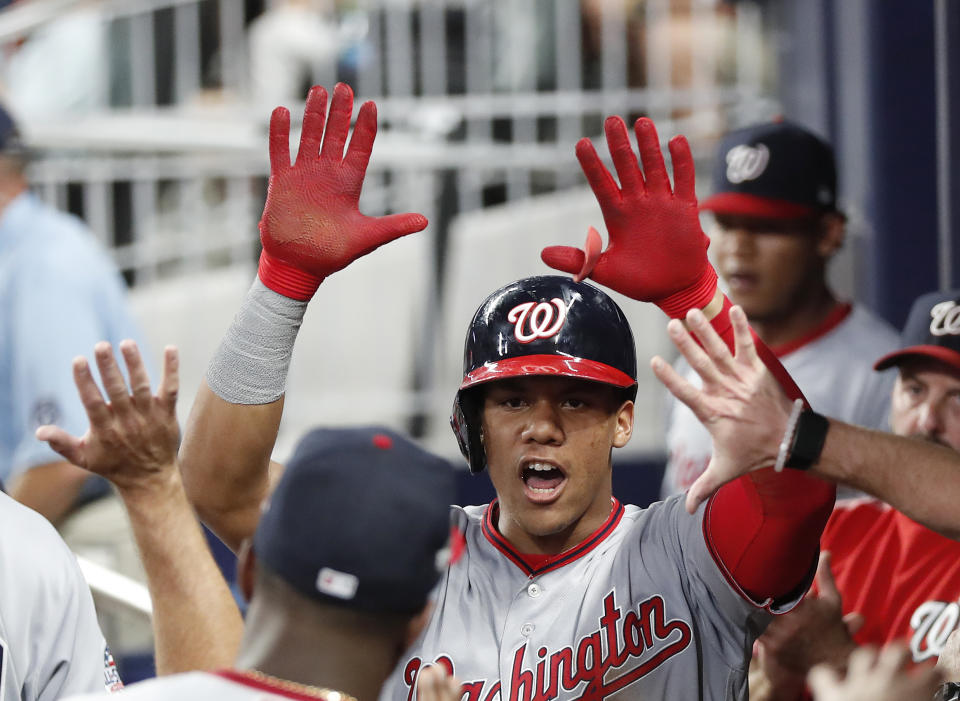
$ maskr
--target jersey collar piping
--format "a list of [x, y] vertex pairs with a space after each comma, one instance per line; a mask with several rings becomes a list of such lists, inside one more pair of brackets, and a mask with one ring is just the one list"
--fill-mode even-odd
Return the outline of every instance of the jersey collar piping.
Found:
[[[212, 672], [216, 675], [238, 684], [299, 701], [317, 701], [317, 699], [330, 699], [327, 694], [315, 694], [304, 693], [274, 684], [267, 679], [252, 676], [240, 670], [228, 669], [223, 669]], [[340, 698], [352, 698], [342, 694]]]
[[576, 546], [545, 560], [537, 556], [526, 555], [517, 551], [496, 528], [495, 519], [499, 514], [498, 500], [494, 499], [488, 506], [482, 522], [482, 530], [484, 535], [491, 544], [531, 578], [562, 567], [576, 560], [590, 552], [610, 534], [614, 531], [624, 514], [624, 507], [615, 497], [611, 497], [612, 508], [609, 516], [593, 533]]
[[825, 336], [842, 323], [852, 312], [852, 305], [848, 303], [838, 303], [821, 323], [799, 338], [792, 341], [771, 347], [771, 350], [777, 358], [781, 358]]

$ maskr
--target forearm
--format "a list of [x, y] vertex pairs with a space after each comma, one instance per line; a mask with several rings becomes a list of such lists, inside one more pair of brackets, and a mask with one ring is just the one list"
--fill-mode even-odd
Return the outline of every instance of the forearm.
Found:
[[191, 412], [181, 449], [181, 460], [187, 492], [203, 520], [235, 551], [243, 539], [252, 535], [259, 515], [260, 504], [268, 492], [270, 458], [281, 420], [287, 373], [295, 341], [308, 303], [284, 296], [265, 286], [258, 277], [252, 285], [210, 363]]
[[[850, 485], [885, 501], [917, 522], [950, 538], [960, 539], [960, 514], [957, 509], [960, 498], [960, 454], [950, 448], [930, 442], [862, 428], [831, 419], [822, 453], [811, 471], [833, 481]], [[903, 480], [905, 472], [921, 473], [915, 466], [922, 466], [922, 479]]]
[[[708, 504], [705, 519], [706, 533], [714, 552], [738, 586], [755, 600], [775, 599], [794, 594], [810, 571], [819, 550], [819, 537], [831, 512], [835, 497], [835, 486], [803, 471], [789, 470], [778, 473], [769, 468], [751, 472], [723, 486]], [[754, 336], [757, 354], [790, 399], [802, 398], [802, 394], [787, 372], [762, 341]], [[710, 320], [714, 329], [733, 352], [734, 335], [729, 316], [730, 303], [715, 296], [706, 309], [707, 313], [719, 307]]]
[[89, 478], [89, 473], [67, 461], [58, 461], [30, 468], [16, 478], [10, 486], [9, 495], [26, 506], [38, 512], [53, 524], [57, 526], [67, 514], [75, 502], [85, 481]]
[[203, 521], [236, 553], [244, 539], [252, 536], [259, 518], [261, 503], [270, 491], [270, 456], [276, 439], [283, 407], [283, 398], [267, 404], [245, 405], [230, 403], [216, 395], [204, 381], [201, 386], [189, 416], [180, 451], [180, 461], [184, 487], [187, 495]]
[[153, 621], [157, 675], [163, 675], [192, 670], [232, 667], [242, 635], [242, 619], [229, 589], [210, 552], [205, 538], [184, 491], [179, 472], [173, 468], [162, 481], [133, 489], [120, 489], [120, 495], [127, 509], [146, 574], [153, 607]]

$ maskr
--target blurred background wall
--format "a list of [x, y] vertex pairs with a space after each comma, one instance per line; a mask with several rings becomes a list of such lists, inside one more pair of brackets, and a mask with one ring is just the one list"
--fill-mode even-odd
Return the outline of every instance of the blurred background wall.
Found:
[[[183, 417], [208, 359], [254, 273], [267, 171], [266, 127], [272, 107], [288, 105], [296, 123], [308, 85], [347, 80], [361, 99], [378, 101], [381, 129], [360, 208], [370, 214], [418, 209], [431, 220], [426, 232], [391, 245], [328, 280], [309, 313], [291, 370], [286, 417], [277, 451], [281, 460], [301, 431], [318, 423], [384, 422], [405, 429], [445, 456], [457, 456], [446, 418], [459, 376], [462, 336], [469, 315], [485, 294], [510, 278], [547, 271], [537, 253], [547, 243], [581, 244], [588, 224], [603, 227], [598, 209], [578, 169], [572, 146], [583, 135], [601, 142], [605, 115], [654, 117], [663, 139], [684, 132], [694, 148], [704, 196], [716, 141], [726, 129], [781, 114], [806, 124], [837, 144], [843, 205], [852, 221], [846, 249], [831, 271], [838, 291], [873, 307], [898, 326], [916, 293], [958, 283], [956, 131], [952, 117], [960, 108], [957, 3], [946, 0], [781, 0], [726, 2], [722, 0], [18, 0], [0, 8], [0, 84], [4, 101], [20, 121], [35, 155], [30, 178], [43, 198], [84, 218], [111, 249], [124, 272], [155, 352], [175, 342], [183, 353]], [[621, 461], [655, 465], [662, 459], [663, 394], [643, 364], [637, 435]], [[660, 312], [623, 301], [634, 325], [641, 358], [669, 351]]]

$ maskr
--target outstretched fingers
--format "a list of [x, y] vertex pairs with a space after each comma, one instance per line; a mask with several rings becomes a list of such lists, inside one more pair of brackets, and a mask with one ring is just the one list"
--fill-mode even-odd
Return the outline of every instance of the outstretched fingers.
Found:
[[164, 348], [162, 376], [157, 396], [161, 403], [171, 414], [175, 414], [179, 388], [179, 359], [177, 347], [168, 346]]
[[734, 335], [735, 355], [737, 361], [752, 366], [761, 362], [757, 353], [755, 340], [745, 313], [741, 307], [736, 305], [730, 308], [729, 313]]
[[676, 198], [696, 204], [695, 182], [696, 178], [693, 158], [687, 139], [682, 135], [677, 135], [670, 140], [668, 144], [673, 166], [674, 182], [674, 194]]
[[643, 167], [643, 174], [648, 192], [660, 193], [670, 193], [670, 185], [657, 131], [652, 120], [648, 118], [639, 118], [634, 125], [634, 129], [637, 139], [639, 151]]
[[132, 403], [130, 395], [125, 381], [113, 354], [111, 345], [107, 342], [101, 341], [96, 344], [94, 350], [95, 359], [99, 370], [102, 383], [107, 397], [115, 410], [122, 412], [128, 411]]
[[149, 408], [152, 398], [150, 380], [138, 349], [134, 341], [127, 339], [120, 343], [120, 349], [127, 367], [133, 401], [136, 406], [142, 410]]
[[343, 158], [344, 149], [351, 122], [353, 106], [353, 91], [346, 83], [336, 83], [331, 101], [327, 123], [320, 154], [322, 159], [338, 162]]
[[286, 171], [291, 167], [289, 139], [290, 119], [289, 109], [281, 106], [274, 109], [271, 115], [268, 144], [271, 170], [271, 175], [277, 175]]
[[605, 131], [608, 147], [623, 191], [642, 193], [644, 189], [644, 178], [640, 171], [638, 162], [629, 138], [627, 127], [623, 120], [617, 116], [610, 116], [605, 121]]
[[651, 368], [657, 378], [674, 397], [690, 408], [693, 413], [702, 421], [707, 415], [707, 404], [702, 391], [677, 372], [673, 367], [659, 356], [654, 356], [651, 360]]
[[323, 134], [326, 116], [327, 92], [322, 86], [313, 86], [308, 93], [303, 118], [300, 142], [297, 157], [297, 163], [318, 157]]
[[78, 391], [78, 395], [90, 421], [91, 426], [99, 427], [108, 423], [111, 418], [111, 412], [94, 378], [87, 360], [83, 357], [78, 357], [73, 360], [72, 366], [74, 381]]
[[722, 376], [714, 362], [704, 349], [696, 343], [690, 333], [679, 320], [673, 319], [668, 324], [667, 329], [669, 337], [680, 352], [705, 383], [718, 383], [722, 380]]
[[686, 319], [687, 324], [693, 331], [713, 364], [726, 374], [731, 374], [733, 367], [733, 358], [726, 344], [713, 327], [700, 309], [692, 308], [688, 312]]
[[37, 428], [35, 435], [37, 439], [48, 443], [52, 449], [68, 461], [81, 467], [86, 467], [86, 462], [83, 450], [83, 442], [80, 438], [73, 436], [63, 429], [53, 425], [45, 425]]
[[344, 160], [344, 165], [360, 175], [362, 179], [368, 165], [377, 131], [377, 109], [375, 103], [367, 100], [360, 108], [349, 145]]
[[620, 196], [618, 185], [598, 155], [591, 141], [587, 138], [583, 138], [578, 141], [575, 151], [582, 170], [596, 197], [601, 204], [619, 202]]

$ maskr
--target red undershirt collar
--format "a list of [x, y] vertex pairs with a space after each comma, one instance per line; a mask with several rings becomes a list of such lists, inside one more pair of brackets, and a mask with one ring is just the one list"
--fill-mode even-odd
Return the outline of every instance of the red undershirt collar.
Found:
[[498, 530], [495, 523], [499, 515], [499, 506], [497, 498], [489, 504], [482, 521], [482, 531], [489, 542], [531, 578], [571, 563], [591, 551], [611, 533], [619, 523], [624, 513], [624, 507], [615, 497], [611, 497], [612, 508], [609, 516], [595, 531], [577, 545], [561, 553], [550, 555], [520, 553], [513, 546]]
[[826, 335], [846, 319], [852, 311], [852, 305], [848, 303], [837, 303], [823, 321], [804, 335], [790, 342], [770, 347], [772, 351], [779, 359]]

